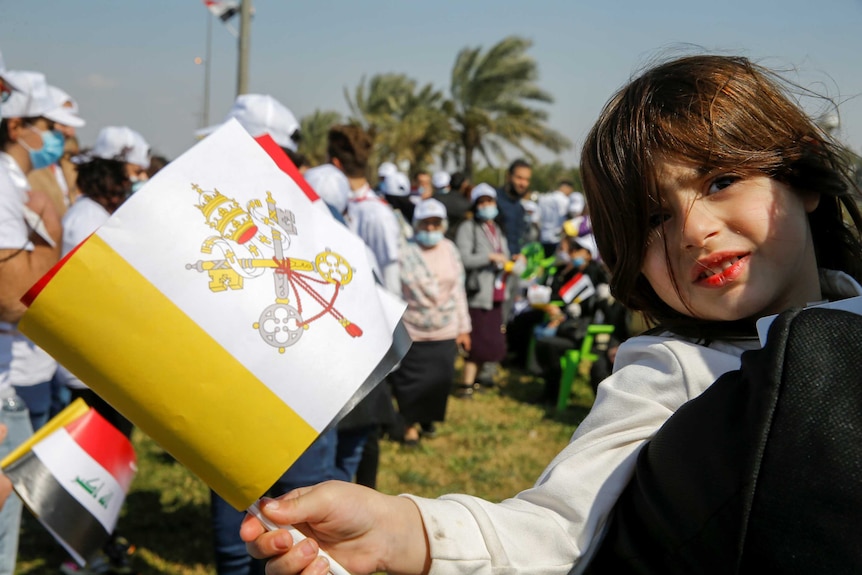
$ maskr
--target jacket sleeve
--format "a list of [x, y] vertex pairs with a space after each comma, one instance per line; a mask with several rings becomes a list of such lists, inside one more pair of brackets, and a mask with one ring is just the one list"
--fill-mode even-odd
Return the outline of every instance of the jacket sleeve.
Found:
[[738, 356], [689, 343], [652, 336], [641, 336], [629, 340], [620, 350], [617, 363], [626, 365], [600, 385], [596, 403], [569, 443], [541, 475], [535, 486], [511, 498], [496, 504], [466, 495], [449, 495], [433, 500], [413, 497], [422, 515], [428, 535], [432, 560], [430, 575], [461, 573], [496, 575], [502, 573], [535, 574], [568, 574], [589, 551], [600, 534], [609, 513], [632, 473], [639, 449], [681, 404], [701, 392], [721, 374], [740, 365]]

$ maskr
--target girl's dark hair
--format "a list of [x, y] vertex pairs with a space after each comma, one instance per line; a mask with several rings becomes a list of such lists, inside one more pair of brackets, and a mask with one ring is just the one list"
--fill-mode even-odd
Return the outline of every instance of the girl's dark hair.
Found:
[[131, 183], [126, 173], [125, 161], [98, 158], [94, 158], [78, 166], [77, 185], [81, 193], [103, 206], [111, 213], [119, 207], [131, 192]]
[[727, 169], [766, 175], [800, 192], [819, 192], [820, 202], [809, 218], [818, 267], [841, 270], [862, 281], [862, 245], [859, 234], [862, 221], [856, 202], [859, 191], [850, 175], [846, 152], [813, 123], [790, 96], [787, 84], [770, 71], [741, 57], [705, 55], [687, 57], [658, 65], [634, 79], [609, 101], [582, 148], [581, 169], [585, 193], [599, 250], [612, 275], [610, 286], [616, 298], [632, 309], [642, 311], [648, 320], [687, 335], [751, 333], [753, 318], [737, 322], [708, 322], [677, 312], [660, 299], [641, 272], [650, 233], [649, 214], [661, 197], [656, 174], [660, 162], [671, 160], [690, 164], [704, 170]]

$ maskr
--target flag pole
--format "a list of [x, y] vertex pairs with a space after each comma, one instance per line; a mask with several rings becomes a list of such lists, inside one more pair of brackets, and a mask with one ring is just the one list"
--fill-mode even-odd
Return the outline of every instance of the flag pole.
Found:
[[209, 126], [210, 94], [211, 61], [212, 49], [211, 44], [213, 15], [208, 12], [205, 58], [204, 96], [202, 118], [202, 128]]
[[238, 44], [238, 66], [237, 95], [248, 93], [248, 66], [250, 43], [251, 0], [241, 0], [240, 17], [240, 26]]

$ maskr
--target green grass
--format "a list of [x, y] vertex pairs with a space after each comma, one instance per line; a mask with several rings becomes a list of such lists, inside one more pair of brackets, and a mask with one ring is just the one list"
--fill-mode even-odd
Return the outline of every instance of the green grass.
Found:
[[[577, 425], [586, 414], [593, 400], [592, 392], [584, 380], [577, 380], [569, 409], [558, 416], [552, 410], [529, 402], [541, 395], [541, 381], [518, 373], [502, 371], [498, 380], [499, 388], [489, 393], [477, 394], [471, 402], [450, 398], [446, 422], [438, 426], [437, 438], [423, 440], [418, 448], [406, 448], [390, 441], [382, 441], [378, 489], [389, 494], [410, 493], [430, 497], [453, 492], [469, 493], [494, 501], [502, 500], [532, 485], [547, 464], [566, 443]], [[209, 492], [205, 485], [143, 434], [136, 429], [133, 438], [138, 458], [139, 472], [133, 484], [117, 529], [137, 546], [133, 564], [141, 574], [214, 574], [209, 517]], [[54, 574], [66, 557], [63, 550], [30, 514], [24, 511], [16, 573], [29, 575]]]

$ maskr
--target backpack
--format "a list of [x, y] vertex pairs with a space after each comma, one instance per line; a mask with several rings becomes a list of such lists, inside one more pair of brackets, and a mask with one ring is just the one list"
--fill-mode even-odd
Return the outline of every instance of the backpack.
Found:
[[593, 574], [647, 573], [663, 574], [684, 573], [862, 573], [862, 550], [858, 528], [862, 510], [862, 317], [845, 311], [810, 309], [785, 311], [773, 323], [764, 349], [743, 353], [740, 369], [723, 375], [709, 389], [677, 410], [639, 453], [635, 473], [611, 513], [605, 535], [585, 572]]

